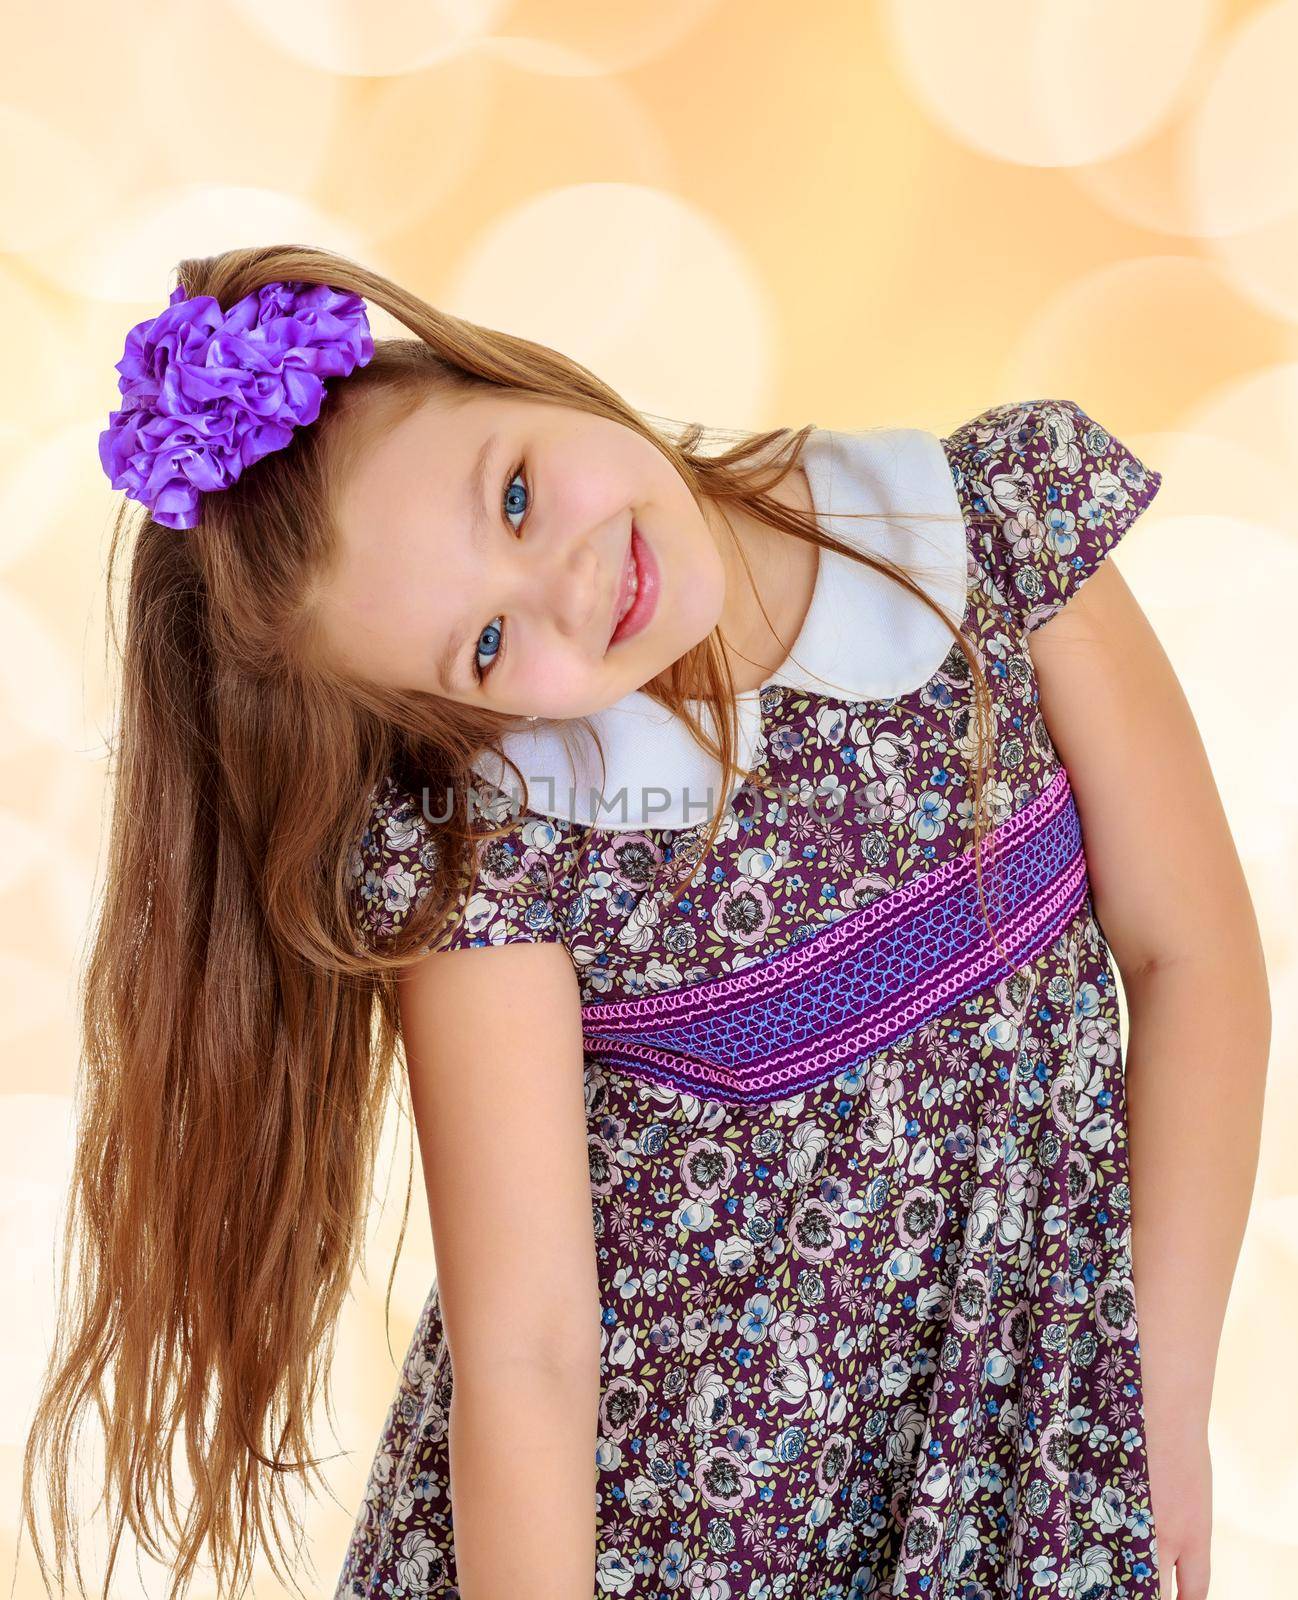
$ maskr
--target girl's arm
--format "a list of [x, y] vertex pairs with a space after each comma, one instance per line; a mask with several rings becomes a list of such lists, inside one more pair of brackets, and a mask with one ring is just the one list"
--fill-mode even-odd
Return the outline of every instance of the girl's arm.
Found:
[[1211, 1496], [1207, 1424], [1219, 1339], [1255, 1181], [1270, 1030], [1270, 1004], [1262, 944], [1249, 892], [1198, 730], [1172, 666], [1111, 558], [1102, 562], [1069, 603], [1029, 636], [1045, 724], [1070, 776], [1082, 825], [1097, 918], [1113, 952], [1128, 1005], [1130, 1032], [1126, 1066], [1132, 1201], [1132, 1246], [1155, 1529], [1167, 1596], [1175, 1562], [1178, 1600], [1195, 1600], [1207, 1593]]
[[402, 975], [401, 1009], [412, 1102], [428, 1196], [440, 1297], [453, 1374], [449, 1445], [456, 1567], [462, 1600], [583, 1600], [594, 1592], [597, 1409], [599, 1397], [600, 1315], [587, 1148], [579, 994], [570, 958], [560, 942], [522, 943], [434, 952]]

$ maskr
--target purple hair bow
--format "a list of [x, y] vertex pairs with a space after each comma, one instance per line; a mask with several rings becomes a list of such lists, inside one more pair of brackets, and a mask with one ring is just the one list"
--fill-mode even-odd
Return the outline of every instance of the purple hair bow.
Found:
[[363, 299], [318, 283], [272, 282], [249, 294], [224, 312], [213, 295], [187, 298], [179, 285], [163, 312], [132, 327], [117, 367], [123, 403], [99, 437], [99, 457], [112, 485], [148, 507], [155, 521], [172, 528], [189, 530], [200, 522], [200, 493], [228, 488], [255, 460], [290, 443], [293, 429], [317, 419], [329, 377], [346, 375], [370, 360], [374, 350]]

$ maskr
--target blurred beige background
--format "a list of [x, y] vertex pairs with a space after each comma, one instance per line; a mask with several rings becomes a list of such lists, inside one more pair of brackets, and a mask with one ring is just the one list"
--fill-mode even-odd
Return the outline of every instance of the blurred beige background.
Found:
[[[0, 1521], [7, 1589], [16, 1557], [20, 1446], [52, 1324], [52, 1258], [66, 1181], [77, 1039], [74, 989], [98, 877], [111, 687], [105, 676], [102, 566], [114, 500], [96, 456], [128, 327], [166, 305], [175, 261], [239, 244], [310, 242], [352, 254], [447, 309], [564, 348], [649, 412], [734, 426], [922, 426], [943, 433], [994, 402], [1046, 396], [1073, 397], [1166, 477], [1157, 502], [1117, 556], [1178, 669], [1208, 746], [1263, 923], [1275, 1000], [1274, 1050], [1259, 1188], [1224, 1338], [1211, 1433], [1216, 1489], [1213, 1597], [1282, 1600], [1298, 1565], [1298, 1400], [1291, 1366], [1298, 1309], [1298, 1090], [1294, 1060], [1298, 827], [1289, 678], [1298, 572], [1298, 3], [1177, 1], [821, 0], [659, 0], [613, 4], [326, 0], [136, 0], [128, 7], [49, 0], [9, 11], [0, 69], [0, 291], [7, 348], [0, 411], [0, 657], [3, 661], [0, 1140], [0, 1299], [9, 1307], [0, 1384]], [[385, 1192], [375, 1196], [368, 1271], [340, 1328], [335, 1431], [318, 1422], [338, 1503], [307, 1508], [307, 1593], [329, 1594], [433, 1261], [418, 1162], [387, 1332], [382, 1309], [406, 1190], [407, 1129], [393, 1116]], [[156, 1569], [126, 1561], [114, 1593], [162, 1594]], [[16, 1600], [41, 1595], [27, 1541], [17, 1555]]]

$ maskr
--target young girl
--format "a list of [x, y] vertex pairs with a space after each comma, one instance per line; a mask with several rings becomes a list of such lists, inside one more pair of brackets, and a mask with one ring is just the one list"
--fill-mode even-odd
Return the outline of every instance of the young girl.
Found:
[[[1157, 493], [1161, 478], [1069, 399], [995, 404], [941, 438], [917, 428], [775, 430], [709, 453], [700, 427], [669, 439], [584, 368], [546, 348], [446, 316], [350, 261], [294, 246], [184, 262], [170, 306], [130, 334], [102, 459], [113, 485], [141, 504], [129, 579], [110, 873], [86, 988], [88, 1075], [74, 1190], [83, 1256], [25, 1462], [52, 1463], [59, 1573], [67, 1540], [58, 1463], [74, 1413], [113, 1379], [104, 1480], [138, 1533], [174, 1488], [169, 1445], [183, 1429], [190, 1456], [174, 1570], [183, 1581], [207, 1545], [223, 1582], [240, 1583], [288, 1473], [310, 1471], [309, 1412], [357, 1257], [396, 1046], [402, 1046], [438, 1269], [388, 1414], [335, 1595], [503, 1600], [869, 1600], [873, 1597], [1141, 1597], [1206, 1595], [1210, 1520], [1207, 1420], [1218, 1337], [1253, 1182], [1270, 1009], [1254, 914], [1201, 745], [1170, 666], [1107, 555]], [[365, 301], [399, 318], [413, 338], [374, 343]], [[1115, 965], [1131, 1012], [1125, 1069]]]

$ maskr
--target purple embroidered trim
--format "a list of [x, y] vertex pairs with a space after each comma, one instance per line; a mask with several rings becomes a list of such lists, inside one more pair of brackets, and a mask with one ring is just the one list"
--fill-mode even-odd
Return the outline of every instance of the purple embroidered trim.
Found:
[[593, 1004], [582, 1007], [585, 1052], [632, 1074], [697, 1095], [738, 1104], [763, 1103], [795, 1094], [846, 1070], [947, 1011], [964, 995], [1007, 976], [1053, 941], [1085, 902], [1089, 888], [1079, 820], [1066, 770], [1061, 766], [1045, 791], [986, 835], [983, 882], [989, 918], [1013, 965], [1005, 966], [978, 902], [971, 848], [789, 948], [726, 977], [625, 1001]]

